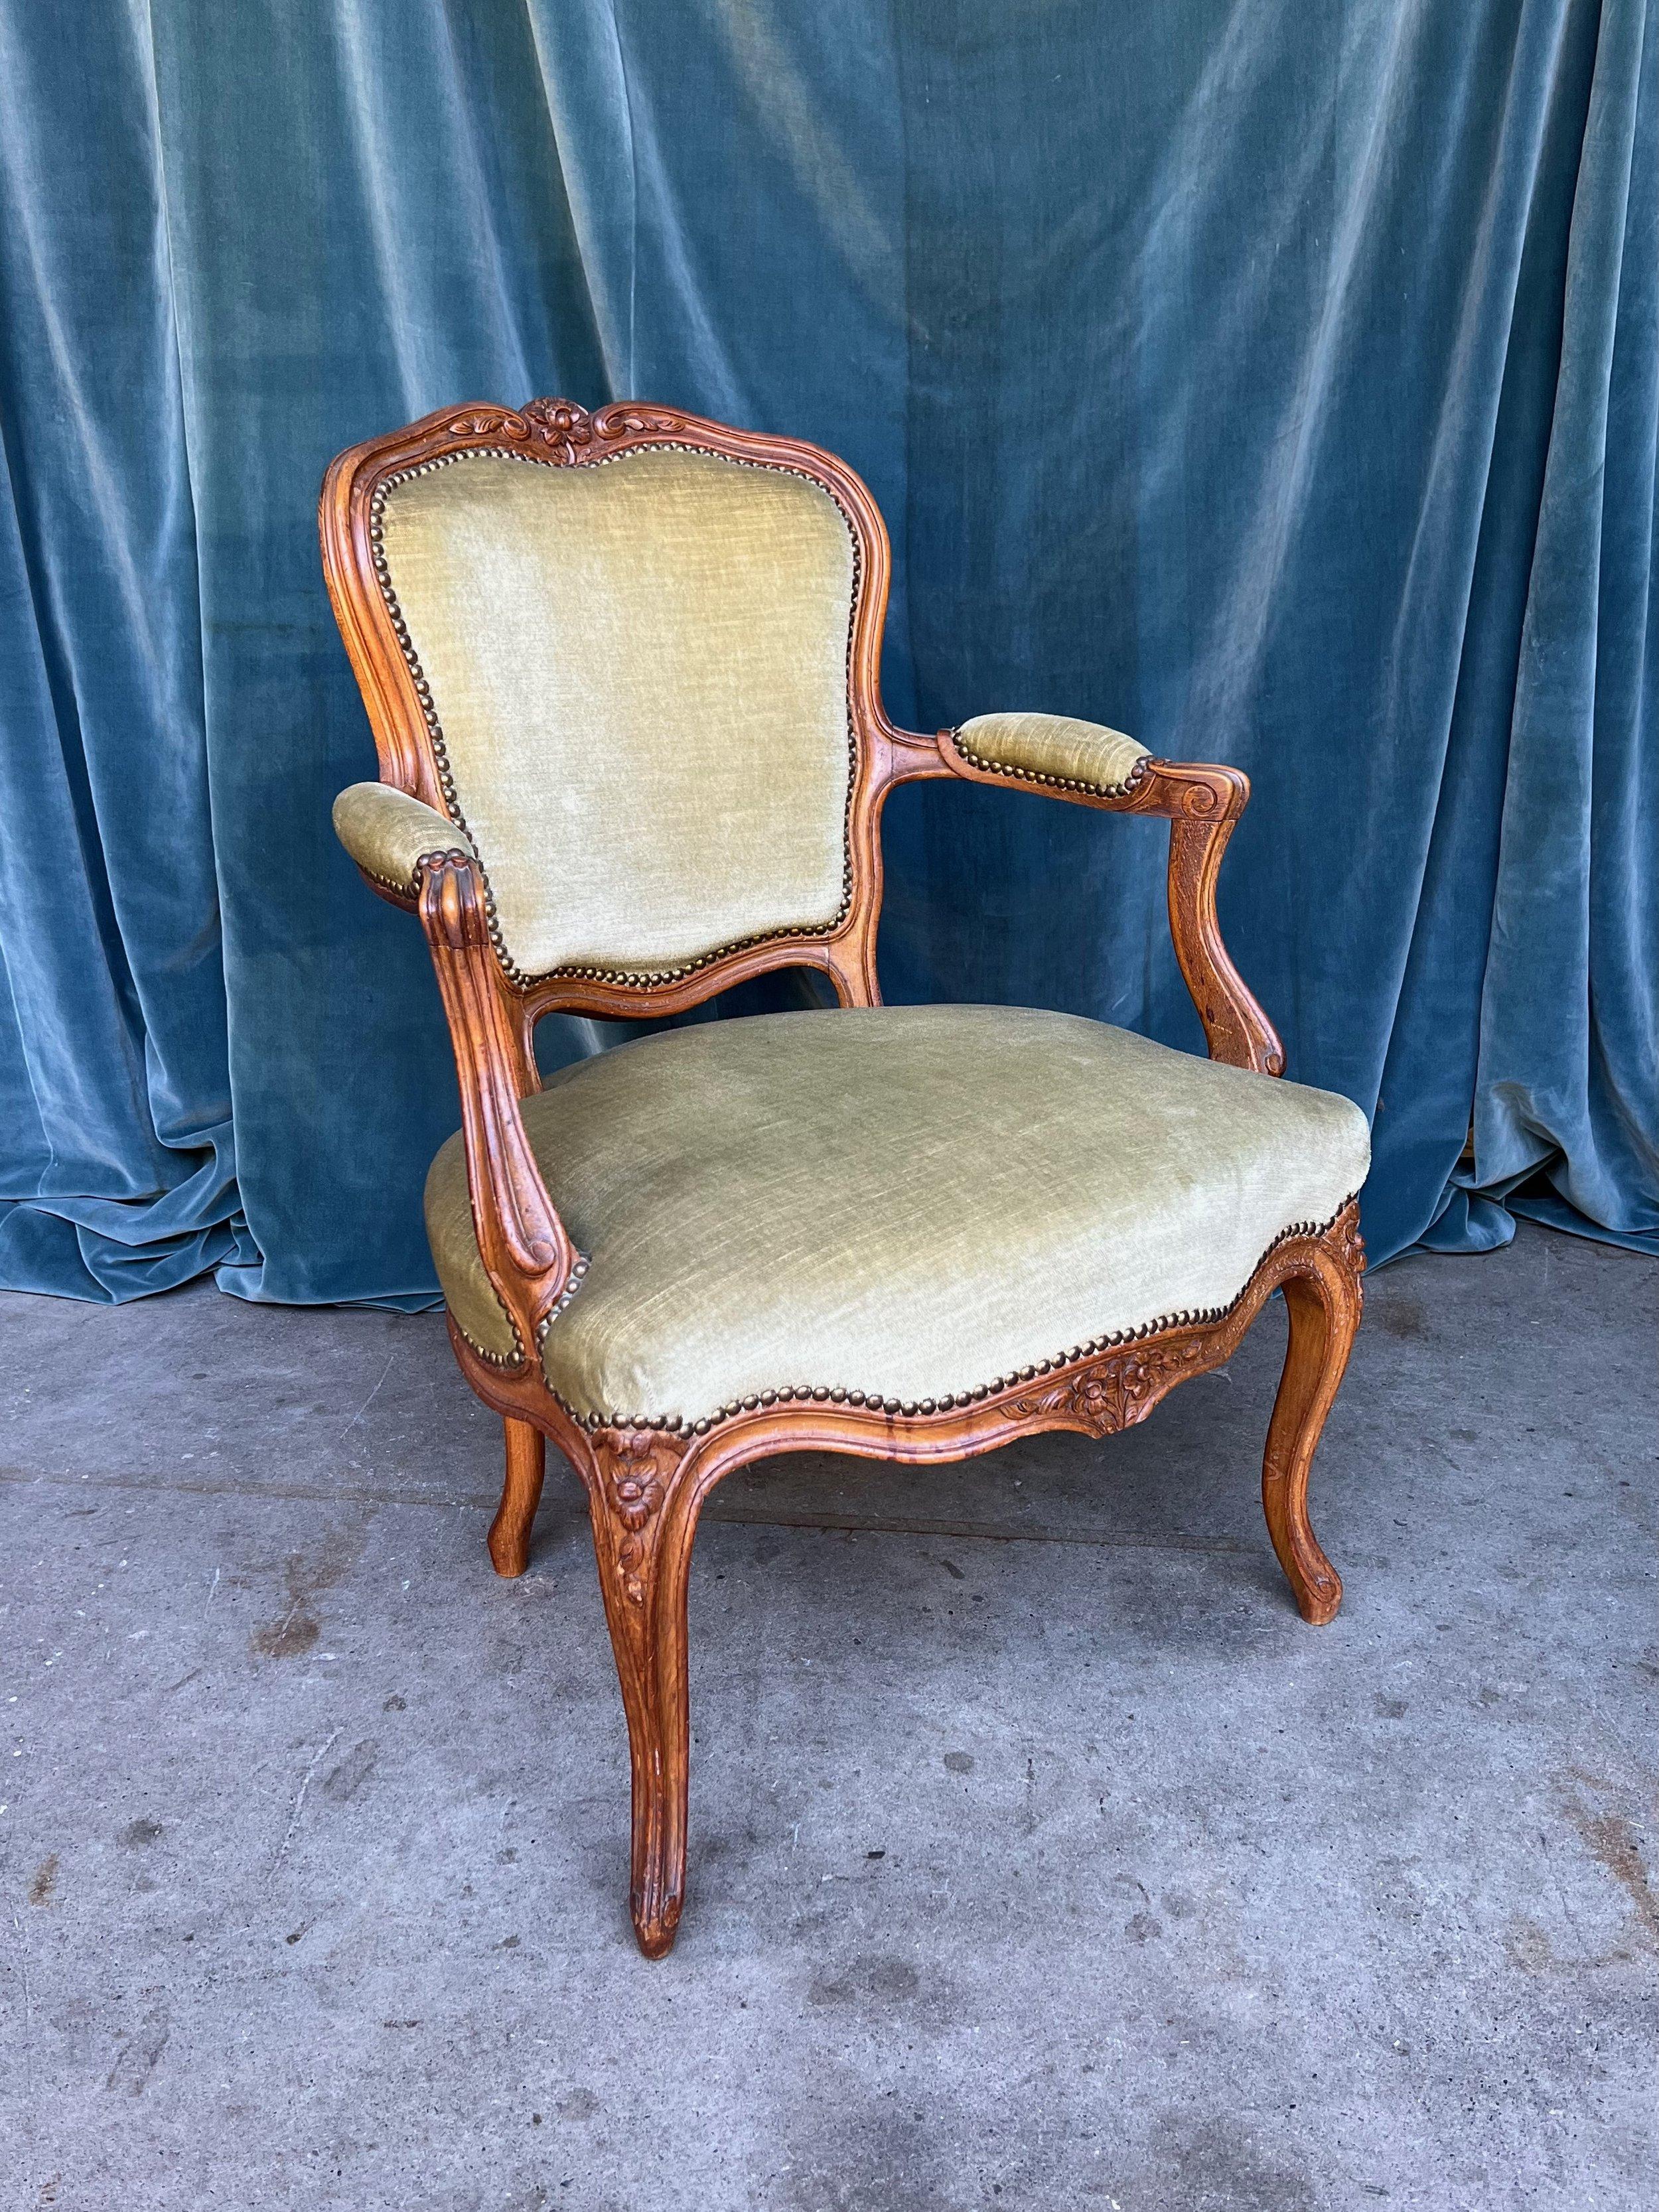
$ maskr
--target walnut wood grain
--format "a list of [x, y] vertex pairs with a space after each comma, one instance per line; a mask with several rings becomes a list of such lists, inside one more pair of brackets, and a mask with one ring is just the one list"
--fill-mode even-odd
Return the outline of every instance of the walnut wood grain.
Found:
[[505, 1422], [507, 1476], [489, 1547], [499, 1573], [524, 1571], [549, 1437], [580, 1474], [590, 1499], [596, 1558], [627, 1719], [633, 1780], [631, 1910], [640, 1948], [658, 1958], [672, 1944], [684, 1897], [688, 1750], [686, 1589], [697, 1514], [710, 1489], [738, 1465], [781, 1452], [818, 1449], [916, 1465], [960, 1459], [1047, 1429], [1075, 1429], [1100, 1437], [1142, 1420], [1170, 1388], [1226, 1360], [1274, 1288], [1285, 1289], [1291, 1339], [1264, 1458], [1263, 1498], [1270, 1536], [1304, 1619], [1329, 1620], [1341, 1589], [1307, 1521], [1308, 1472], [1360, 1316], [1363, 1255], [1353, 1206], [1325, 1231], [1288, 1234], [1263, 1259], [1236, 1304], [1219, 1319], [1162, 1328], [942, 1411], [896, 1413], [802, 1392], [713, 1421], [702, 1433], [580, 1423], [548, 1388], [538, 1354], [546, 1322], [578, 1288], [582, 1267], [528, 1146], [520, 1104], [539, 1086], [532, 1044], [537, 1020], [553, 1010], [626, 1017], [673, 1013], [765, 970], [805, 964], [827, 975], [843, 1006], [879, 1004], [875, 952], [882, 884], [879, 821], [887, 793], [902, 781], [951, 776], [1048, 794], [1112, 811], [1160, 815], [1171, 823], [1167, 891], [1175, 949], [1214, 1058], [1270, 1074], [1283, 1069], [1279, 1040], [1225, 951], [1216, 916], [1216, 873], [1249, 787], [1233, 769], [1152, 760], [1117, 793], [1038, 787], [967, 759], [949, 732], [927, 735], [897, 729], [879, 701], [878, 665], [890, 565], [886, 532], [870, 494], [845, 464], [811, 446], [712, 423], [679, 410], [627, 404], [587, 412], [567, 401], [541, 399], [516, 410], [490, 404], [448, 408], [339, 456], [325, 482], [319, 520], [328, 588], [368, 712], [383, 779], [451, 817], [434, 709], [384, 574], [375, 514], [388, 477], [466, 449], [500, 447], [555, 467], [584, 466], [638, 446], [683, 445], [801, 474], [823, 487], [845, 517], [857, 554], [847, 684], [853, 770], [847, 815], [848, 900], [835, 927], [714, 949], [702, 961], [644, 978], [564, 970], [528, 980], [512, 973], [493, 933], [485, 870], [462, 854], [433, 854], [417, 864], [414, 896], [368, 878], [377, 894], [420, 912], [451, 1030], [460, 1084], [469, 1193], [483, 1263], [518, 1340], [515, 1358], [497, 1365], [449, 1326], [462, 1372]]

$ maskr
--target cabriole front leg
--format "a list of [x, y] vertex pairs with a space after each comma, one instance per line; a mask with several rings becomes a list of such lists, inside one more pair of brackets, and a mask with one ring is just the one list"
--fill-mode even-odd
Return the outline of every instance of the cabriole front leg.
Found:
[[612, 1431], [595, 1435], [590, 1498], [599, 1577], [628, 1724], [632, 1779], [631, 1911], [640, 1949], [649, 1958], [664, 1957], [673, 1943], [684, 1903], [687, 1821], [689, 1743], [687, 1648], [687, 1589], [691, 1533], [683, 1499], [684, 1443], [659, 1431]]
[[497, 1575], [512, 1578], [524, 1573], [528, 1565], [530, 1535], [544, 1485], [546, 1443], [540, 1431], [527, 1420], [503, 1416], [507, 1465], [501, 1503], [488, 1535], [489, 1552]]
[[1363, 1249], [1357, 1229], [1357, 1210], [1350, 1207], [1315, 1248], [1309, 1268], [1288, 1276], [1282, 1285], [1290, 1322], [1285, 1364], [1270, 1425], [1263, 1466], [1263, 1504], [1271, 1540], [1304, 1620], [1325, 1626], [1335, 1616], [1341, 1601], [1342, 1582], [1314, 1534], [1308, 1515], [1308, 1488], [1312, 1461], [1349, 1358], [1363, 1304]]

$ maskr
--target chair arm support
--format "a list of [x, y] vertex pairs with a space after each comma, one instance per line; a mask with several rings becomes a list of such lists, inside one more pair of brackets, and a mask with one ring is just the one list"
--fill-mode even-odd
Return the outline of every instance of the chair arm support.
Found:
[[465, 831], [427, 805], [396, 787], [377, 782], [362, 782], [343, 789], [333, 804], [332, 820], [337, 836], [374, 888], [410, 906], [416, 902], [420, 861], [438, 853], [472, 858], [474, 850]]
[[1285, 1073], [1285, 1054], [1278, 1033], [1236, 967], [1221, 937], [1217, 908], [1217, 884], [1224, 852], [1250, 794], [1249, 779], [1241, 770], [1222, 766], [1148, 760], [1140, 781], [1123, 810], [1164, 815], [1171, 823], [1166, 894], [1174, 947], [1187, 986], [1205, 1030], [1209, 1058], [1276, 1077]]
[[512, 1319], [526, 1358], [533, 1358], [545, 1328], [585, 1271], [545, 1188], [520, 1112], [523, 1058], [509, 993], [491, 946], [482, 874], [471, 855], [452, 852], [428, 854], [418, 872], [418, 906], [448, 1022], [457, 1063], [469, 1191], [480, 1252], [490, 1282]]
[[[1165, 817], [1171, 825], [1166, 891], [1174, 948], [1213, 1060], [1275, 1076], [1283, 1073], [1285, 1058], [1277, 1033], [1232, 962], [1220, 934], [1215, 891], [1223, 854], [1250, 793], [1244, 773], [1227, 766], [1158, 761], [1132, 738], [1103, 726], [1046, 715], [998, 714], [980, 717], [938, 735], [938, 755], [950, 772], [967, 781], [1037, 789], [1048, 795], [1107, 811]], [[920, 766], [900, 773], [927, 773]]]

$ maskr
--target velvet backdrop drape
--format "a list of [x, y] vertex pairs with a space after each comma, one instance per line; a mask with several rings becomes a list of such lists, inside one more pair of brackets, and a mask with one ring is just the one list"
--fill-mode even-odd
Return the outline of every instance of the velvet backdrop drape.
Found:
[[[449, 400], [635, 395], [820, 441], [865, 473], [890, 520], [899, 576], [887, 660], [893, 711], [926, 727], [1000, 707], [1068, 711], [1126, 726], [1158, 750], [1243, 764], [1256, 793], [1223, 878], [1225, 930], [1304, 1079], [1356, 1097], [1376, 1123], [1364, 1221], [1374, 1253], [1501, 1242], [1516, 1206], [1659, 1249], [1653, 528], [1658, 356], [1655, 12], [1641, 0], [1169, 0], [1156, 9], [1081, 0], [82, 0], [73, 29], [33, 0], [0, 0], [0, 384], [6, 495], [0, 502], [0, 1283], [120, 1298], [215, 1269], [224, 1288], [263, 1299], [423, 1302], [432, 1285], [417, 1199], [428, 1158], [459, 1116], [433, 983], [416, 928], [368, 896], [329, 835], [328, 801], [373, 756], [319, 581], [312, 507], [335, 450]], [[883, 968], [888, 994], [1045, 1002], [1194, 1042], [1161, 916], [1158, 833], [1041, 800], [929, 785], [893, 802]], [[557, 1051], [600, 1042], [570, 1023]]]

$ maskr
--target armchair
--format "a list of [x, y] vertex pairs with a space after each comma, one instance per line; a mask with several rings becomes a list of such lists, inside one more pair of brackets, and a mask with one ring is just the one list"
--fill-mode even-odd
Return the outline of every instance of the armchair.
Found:
[[[454, 1042], [464, 1124], [432, 1164], [426, 1221], [463, 1375], [505, 1423], [506, 1484], [488, 1542], [498, 1573], [523, 1571], [550, 1437], [585, 1483], [632, 1754], [632, 1919], [647, 1955], [665, 1954], [681, 1918], [687, 1841], [687, 1576], [700, 1507], [723, 1475], [764, 1455], [823, 1449], [925, 1466], [1060, 1427], [1103, 1436], [1142, 1420], [1169, 1389], [1226, 1360], [1274, 1289], [1289, 1307], [1290, 1346], [1267, 1441], [1262, 1489], [1268, 1534], [1304, 1620], [1328, 1622], [1341, 1590], [1307, 1518], [1309, 1468], [1358, 1323], [1363, 1262], [1356, 1199], [1370, 1160], [1366, 1121], [1347, 1100], [1282, 1082], [1279, 1041], [1221, 944], [1216, 874], [1249, 786], [1233, 768], [1159, 761], [1123, 733], [1054, 715], [990, 714], [931, 736], [893, 726], [877, 683], [890, 555], [880, 514], [853, 471], [821, 450], [652, 406], [453, 407], [342, 454], [327, 472], [319, 514], [327, 586], [372, 722], [382, 780], [341, 793], [335, 827], [374, 890], [420, 915]], [[1174, 945], [1208, 1041], [1206, 1060], [1096, 1023], [1024, 1008], [881, 1006], [875, 967], [883, 801], [896, 783], [952, 777], [1170, 821], [1168, 899]], [[793, 964], [823, 973], [839, 1006], [662, 1031], [540, 1080], [533, 1032], [550, 1011], [638, 1017], [685, 1009], [744, 977]]]

